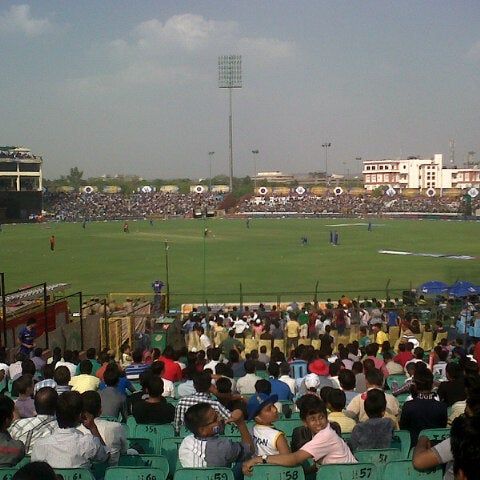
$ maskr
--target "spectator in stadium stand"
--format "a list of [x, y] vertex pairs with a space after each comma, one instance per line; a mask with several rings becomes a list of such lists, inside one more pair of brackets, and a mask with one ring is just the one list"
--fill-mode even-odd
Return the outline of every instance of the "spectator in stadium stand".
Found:
[[415, 367], [415, 373], [413, 378], [412, 399], [405, 402], [402, 408], [402, 412], [400, 420], [400, 428], [410, 432], [412, 446], [416, 445], [420, 431], [424, 429], [435, 428], [446, 428], [448, 416], [447, 409], [447, 405], [443, 402], [437, 400], [436, 395], [432, 390], [433, 386], [433, 375], [426, 365], [417, 363]]
[[339, 372], [338, 379], [341, 389], [344, 393], [346, 398], [346, 408], [352, 399], [359, 394], [355, 390], [355, 375], [352, 370], [343, 369]]
[[281, 362], [279, 366], [280, 370], [280, 375], [278, 379], [288, 385], [292, 395], [295, 395], [296, 391], [296, 384], [295, 379], [293, 379], [290, 375], [290, 365], [286, 362]]
[[363, 326], [361, 326], [359, 330], [360, 332], [360, 336], [358, 342], [359, 342], [359, 346], [361, 349], [365, 349], [367, 345], [371, 344], [371, 340], [367, 332], [367, 327]]
[[78, 391], [79, 393], [83, 393], [90, 390], [97, 391], [99, 387], [100, 383], [100, 379], [92, 374], [92, 363], [87, 359], [80, 361], [80, 374], [70, 379], [69, 385], [72, 387], [72, 391]]
[[25, 455], [25, 448], [23, 442], [17, 440], [13, 440], [8, 430], [13, 421], [15, 407], [14, 403], [10, 398], [0, 394], [0, 467], [7, 467], [16, 465]]
[[127, 418], [127, 413], [126, 396], [118, 391], [118, 387], [120, 376], [120, 372], [118, 366], [115, 364], [111, 364], [105, 369], [104, 378], [105, 388], [100, 391], [100, 395], [102, 411], [105, 416], [118, 418], [120, 414], [124, 422]]
[[37, 414], [35, 410], [34, 401], [32, 398], [33, 392], [33, 379], [32, 375], [26, 374], [20, 377], [16, 382], [16, 387], [19, 395], [15, 402], [15, 408], [20, 418], [26, 418], [35, 417]]
[[382, 324], [373, 324], [372, 327], [372, 331], [374, 335], [374, 342], [378, 344], [379, 345], [383, 345], [384, 342], [388, 342], [389, 340], [388, 334], [383, 331], [382, 328]]
[[34, 404], [37, 416], [33, 417], [14, 420], [9, 429], [9, 431], [13, 439], [22, 441], [25, 447], [25, 454], [30, 455], [33, 446], [38, 439], [51, 435], [58, 426], [55, 415], [58, 398], [57, 392], [52, 387], [44, 387], [37, 391], [34, 400]]
[[290, 317], [285, 326], [286, 348], [288, 353], [292, 348], [297, 348], [301, 328], [299, 323], [294, 312], [290, 312]]
[[[195, 393], [195, 389], [193, 383], [193, 379], [196, 373], [196, 369], [194, 365], [187, 365], [183, 372], [183, 381], [178, 386], [177, 390], [177, 394], [179, 398], [189, 396]], [[225, 365], [223, 364], [217, 364], [216, 368], [214, 373], [218, 374], [217, 369], [219, 365]]]
[[245, 375], [238, 378], [236, 388], [238, 392], [242, 395], [250, 395], [255, 393], [255, 383], [262, 377], [255, 375], [256, 368], [255, 367], [255, 362], [250, 359], [244, 362]]
[[204, 369], [210, 369], [213, 373], [215, 372], [215, 368], [218, 363], [220, 363], [221, 350], [218, 348], [211, 348], [206, 351], [208, 362], [204, 365]]
[[180, 365], [175, 361], [176, 359], [175, 353], [173, 347], [167, 345], [163, 352], [162, 356], [158, 359], [164, 363], [164, 369], [163, 378], [164, 378], [173, 382], [179, 382], [182, 378], [182, 371]]
[[[360, 422], [366, 421], [369, 418], [365, 411], [364, 404], [366, 396], [365, 394], [359, 394], [351, 400], [346, 411], [347, 414]], [[371, 368], [365, 372], [367, 392], [373, 389], [383, 391], [384, 378], [381, 371], [375, 368]], [[399, 404], [396, 398], [389, 394], [386, 394], [386, 416], [390, 417], [396, 424], [400, 411]]]
[[231, 349], [235, 349], [239, 352], [243, 351], [245, 347], [242, 342], [235, 338], [235, 330], [233, 329], [229, 331], [229, 337], [223, 341], [220, 346], [223, 354], [226, 358], [229, 358]]
[[73, 351], [69, 350], [65, 350], [64, 353], [63, 357], [63, 361], [61, 360], [56, 363], [56, 368], [63, 366], [67, 367], [69, 369], [71, 377], [75, 376], [76, 372], [77, 366], [73, 363], [74, 357]]
[[359, 423], [353, 428], [349, 444], [353, 452], [358, 450], [375, 449], [383, 449], [390, 448], [395, 427], [395, 424], [391, 418], [385, 417], [385, 413], [387, 404], [385, 395], [383, 391], [376, 389], [368, 390], [364, 403], [365, 411], [368, 417], [366, 421]]
[[259, 353], [257, 349], [253, 349], [250, 353], [250, 359], [254, 361], [255, 363], [255, 367], [257, 371], [260, 370], [265, 371], [267, 368], [266, 364], [267, 362], [260, 361], [259, 357]]
[[451, 407], [455, 402], [466, 400], [466, 395], [464, 385], [464, 372], [462, 368], [459, 364], [450, 362], [445, 369], [447, 380], [446, 382], [441, 382], [438, 388], [438, 395], [441, 401], [445, 402], [448, 407]]
[[400, 364], [394, 361], [393, 362], [393, 357], [392, 352], [388, 351], [384, 353], [383, 354], [383, 359], [385, 363], [385, 365], [389, 375], [400, 375], [404, 374], [404, 370]]
[[413, 359], [414, 357], [412, 353], [413, 348], [414, 348], [412, 343], [408, 342], [402, 342], [398, 345], [398, 349], [399, 353], [392, 359], [397, 363], [398, 363], [403, 367], [405, 367], [406, 363]]
[[[94, 417], [95, 424], [110, 454], [108, 461], [108, 466], [114, 466], [118, 464], [120, 455], [127, 453], [127, 443], [125, 429], [121, 423], [99, 418], [102, 413], [101, 400], [98, 392], [92, 391], [87, 391], [82, 394], [83, 412]], [[93, 434], [84, 425], [80, 425], [79, 431], [88, 436]]]
[[289, 386], [286, 383], [279, 379], [280, 373], [280, 366], [276, 363], [273, 362], [269, 364], [268, 369], [269, 377], [270, 375], [269, 381], [271, 385], [271, 394], [277, 396], [279, 401], [290, 401], [294, 398]]
[[357, 393], [363, 393], [367, 391], [365, 375], [366, 367], [370, 362], [372, 368], [374, 368], [374, 364], [371, 360], [367, 360], [367, 361], [363, 363], [360, 361], [356, 361], [352, 366], [352, 371], [355, 376], [355, 390]]
[[328, 392], [326, 401], [327, 409], [330, 413], [328, 415], [328, 419], [330, 423], [335, 422], [339, 424], [342, 433], [348, 433], [352, 432], [356, 424], [355, 420], [347, 416], [343, 411], [346, 405], [346, 397], [345, 393], [341, 390], [334, 388]]
[[[66, 392], [58, 398], [56, 415], [59, 428], [50, 436], [39, 439], [32, 448], [31, 461], [45, 461], [54, 468], [91, 468], [93, 462], [107, 462], [109, 455], [92, 414], [83, 411], [83, 404], [81, 395], [77, 392]], [[82, 424], [92, 435], [85, 435], [77, 429]]]
[[[92, 366], [92, 375], [96, 375], [97, 371], [99, 370], [101, 366], [99, 362], [97, 361], [96, 356], [96, 349], [94, 348], [89, 348], [86, 352], [86, 359], [87, 359], [91, 362]], [[80, 363], [78, 363], [76, 371], [76, 375], [80, 375]]]
[[157, 376], [163, 380], [163, 397], [168, 397], [175, 398], [175, 390], [174, 383], [167, 379], [163, 378], [165, 370], [163, 361], [157, 361], [152, 363], [150, 367], [151, 374], [154, 376]]
[[414, 358], [405, 364], [405, 370], [408, 365], [408, 364], [413, 362], [414, 363], [422, 362], [426, 364], [427, 363], [423, 360], [424, 356], [424, 350], [420, 347], [416, 347], [413, 351]]
[[37, 382], [34, 386], [34, 395], [42, 388], [48, 387], [56, 389], [56, 383], [53, 378], [54, 376], [54, 368], [52, 364], [45, 364], [42, 370], [42, 374], [43, 380]]
[[149, 375], [146, 382], [146, 390], [148, 397], [144, 400], [140, 400], [132, 405], [132, 413], [137, 423], [154, 423], [161, 424], [173, 422], [175, 415], [175, 407], [167, 402], [163, 396], [163, 380], [159, 377], [153, 375]]
[[35, 346], [36, 330], [36, 319], [32, 317], [33, 318], [28, 319], [25, 326], [21, 329], [18, 335], [19, 352], [27, 356], [31, 355]]
[[96, 375], [99, 379], [103, 381], [104, 372], [108, 366], [112, 361], [112, 356], [110, 351], [105, 351], [101, 352], [99, 357], [101, 365], [99, 369], [97, 370]]
[[223, 405], [211, 396], [211, 392], [215, 393], [215, 387], [211, 384], [212, 376], [207, 372], [202, 372], [195, 375], [193, 382], [196, 392], [192, 395], [180, 399], [175, 410], [174, 429], [178, 435], [180, 428], [184, 421], [184, 416], [188, 408], [199, 403], [207, 403], [211, 405], [213, 409], [217, 411], [223, 420], [228, 420], [230, 416], [230, 411], [226, 409]]
[[47, 364], [51, 364], [55, 367], [57, 362], [62, 360], [61, 349], [60, 347], [54, 347], [52, 353], [52, 357], [49, 357], [47, 360]]
[[52, 467], [45, 462], [31, 462], [24, 465], [13, 475], [12, 480], [36, 480], [40, 479], [45, 480], [57, 480], [58, 478], [55, 472]]
[[46, 362], [45, 361], [42, 357], [43, 349], [38, 347], [34, 349], [33, 353], [32, 360], [35, 365], [37, 373], [41, 371]]
[[13, 397], [18, 397], [19, 393], [17, 385], [20, 378], [25, 375], [30, 375], [34, 383], [36, 382], [35, 376], [36, 374], [36, 370], [35, 365], [31, 359], [27, 358], [22, 361], [21, 366], [22, 367], [21, 376], [16, 378], [12, 383], [11, 388], [11, 393]]
[[127, 379], [131, 381], [138, 381], [139, 375], [149, 369], [150, 365], [142, 362], [143, 354], [142, 350], [138, 349], [133, 352], [132, 356], [133, 360], [132, 364], [126, 367], [125, 371]]
[[[231, 350], [230, 351], [229, 358], [229, 362], [228, 364], [232, 369], [234, 377], [242, 377], [246, 375], [245, 367], [244, 366], [245, 362], [241, 359], [238, 351], [234, 349], [233, 349]], [[237, 387], [238, 389], [238, 384]]]
[[377, 357], [377, 354], [379, 349], [379, 345], [377, 343], [373, 343], [368, 345], [365, 349], [366, 357], [364, 361], [368, 359], [372, 360], [374, 364], [377, 369], [381, 370], [384, 377], [388, 377], [389, 373], [383, 360]]
[[56, 384], [56, 392], [60, 395], [71, 390], [71, 386], [69, 384], [71, 377], [70, 372], [68, 368], [64, 366], [59, 366], [61, 367], [56, 368], [54, 372], [54, 380]]

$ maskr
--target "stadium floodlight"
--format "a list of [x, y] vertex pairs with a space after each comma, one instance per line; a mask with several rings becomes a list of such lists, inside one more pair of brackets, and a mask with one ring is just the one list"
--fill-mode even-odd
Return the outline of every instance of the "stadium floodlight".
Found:
[[259, 154], [259, 150], [258, 149], [254, 149], [252, 150], [254, 165], [254, 194], [256, 194], [257, 182], [257, 163], [256, 158], [257, 160], [257, 155]]
[[215, 153], [214, 151], [210, 151], [208, 152], [209, 158], [209, 191], [211, 194], [212, 188], [212, 158]]
[[230, 192], [233, 192], [233, 126], [232, 103], [232, 88], [242, 88], [242, 59], [241, 55], [224, 55], [218, 57], [218, 82], [219, 88], [227, 88], [229, 91], [229, 150], [230, 154], [229, 165], [229, 174]]
[[322, 146], [325, 150], [325, 174], [327, 181], [327, 183], [329, 183], [328, 178], [328, 147], [329, 149], [332, 145], [331, 142], [326, 142], [322, 144]]

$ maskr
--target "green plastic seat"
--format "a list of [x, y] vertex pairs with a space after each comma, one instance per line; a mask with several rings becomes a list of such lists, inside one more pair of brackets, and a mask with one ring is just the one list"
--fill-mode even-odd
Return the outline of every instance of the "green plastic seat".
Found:
[[183, 438], [179, 437], [175, 437], [171, 437], [162, 439], [161, 448], [161, 455], [167, 458], [169, 466], [170, 475], [173, 475], [179, 465], [178, 456], [178, 451]]
[[[356, 464], [330, 464], [321, 466], [317, 471], [316, 480], [322, 480], [381, 480], [377, 473], [377, 468], [374, 464], [368, 463], [358, 463]], [[390, 477], [396, 480], [398, 477]]]
[[149, 467], [161, 470], [168, 476], [169, 470], [169, 466], [167, 458], [163, 456], [159, 455], [143, 454], [138, 455], [120, 455], [119, 459], [118, 466], [136, 466]]
[[94, 480], [94, 477], [91, 471], [85, 468], [63, 468], [57, 469], [56, 467], [55, 473], [62, 476], [64, 480]]
[[399, 387], [403, 386], [406, 380], [406, 375], [398, 374], [393, 374], [395, 375], [390, 375], [386, 378], [386, 382], [389, 388], [392, 389], [392, 384], [393, 382], [397, 382]]
[[166, 480], [167, 474], [160, 469], [156, 469], [151, 467], [122, 467], [119, 466], [115, 467], [111, 467], [106, 470], [104, 480]]
[[106, 420], [108, 421], [120, 423], [120, 421], [118, 417], [110, 416], [100, 416], [100, 419]]
[[161, 454], [161, 443], [163, 438], [172, 437], [175, 435], [174, 428], [172, 424], [166, 424], [162, 425], [158, 424], [137, 424], [135, 431], [134, 437], [147, 438], [151, 440], [154, 448], [154, 454]]
[[176, 480], [234, 480], [234, 476], [232, 471], [230, 468], [220, 467], [214, 468], [181, 468], [175, 471], [173, 479]]
[[404, 460], [400, 461], [394, 461], [387, 464], [384, 471], [384, 479], [419, 480], [443, 480], [443, 471], [441, 467], [425, 471], [419, 471], [414, 468], [411, 460]]
[[30, 455], [25, 455], [23, 459], [18, 462], [15, 466], [15, 468], [19, 469], [23, 466], [31, 462], [31, 458]]
[[275, 428], [276, 428], [284, 433], [286, 437], [291, 438], [293, 431], [295, 428], [303, 425], [302, 421], [298, 419], [285, 419], [283, 420], [279, 420], [275, 422]]
[[3, 467], [5, 468], [0, 468], [0, 480], [11, 480], [14, 474], [17, 472], [18, 468], [19, 467]]
[[139, 453], [146, 454], [155, 454], [155, 450], [153, 442], [148, 438], [141, 438], [139, 437], [137, 438], [127, 437], [128, 448], [136, 449]]
[[133, 437], [135, 435], [135, 431], [137, 424], [137, 423], [134, 416], [132, 415], [131, 415], [127, 417], [126, 423], [128, 434], [128, 435]]
[[396, 448], [401, 450], [403, 458], [401, 459], [407, 459], [410, 451], [411, 443], [411, 439], [410, 432], [406, 430], [396, 430], [393, 435], [392, 442], [390, 446], [392, 448]]
[[265, 465], [256, 465], [253, 469], [253, 473], [250, 480], [305, 480], [305, 477], [303, 469], [301, 466], [290, 467], [286, 467], [274, 465]]
[[355, 456], [360, 463], [369, 463], [373, 464], [377, 466], [377, 473], [381, 478], [386, 464], [392, 461], [400, 460], [404, 460], [402, 452], [400, 449], [392, 448], [387, 449], [375, 449], [356, 451]]
[[438, 443], [450, 437], [450, 429], [448, 428], [436, 428], [434, 429], [425, 429], [420, 432], [419, 436], [425, 436], [430, 439], [432, 443]]

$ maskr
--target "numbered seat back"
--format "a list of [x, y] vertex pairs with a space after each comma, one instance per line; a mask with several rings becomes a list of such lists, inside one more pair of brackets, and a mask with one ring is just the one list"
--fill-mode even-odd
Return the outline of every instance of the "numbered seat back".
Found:
[[448, 428], [436, 428], [434, 429], [425, 429], [420, 432], [419, 436], [425, 436], [430, 439], [430, 441], [434, 444], [439, 443], [444, 440], [450, 437], [450, 429]]
[[441, 467], [438, 467], [434, 469], [423, 471], [416, 470], [413, 465], [411, 460], [404, 460], [400, 461], [394, 461], [385, 465], [384, 476], [385, 479], [418, 480], [443, 480], [443, 471]]
[[104, 480], [166, 480], [167, 474], [161, 470], [149, 467], [119, 467], [111, 467], [106, 470]]
[[387, 463], [397, 460], [404, 460], [401, 450], [394, 448], [389, 449], [376, 449], [364, 450], [355, 452], [355, 456], [359, 462], [364, 463], [371, 463], [377, 466], [377, 474], [381, 477]]
[[256, 465], [253, 469], [251, 480], [305, 480], [304, 472], [302, 467], [285, 467], [274, 465]]
[[303, 425], [302, 421], [298, 419], [286, 419], [284, 420], [279, 420], [275, 422], [275, 427], [279, 430], [283, 432], [287, 438], [291, 438], [293, 431], [295, 428]]
[[56, 474], [62, 476], [64, 480], [94, 480], [94, 476], [88, 469], [84, 468], [62, 468], [60, 469], [54, 469]]
[[411, 439], [410, 432], [406, 430], [396, 430], [393, 434], [392, 442], [390, 447], [400, 449], [402, 453], [402, 459], [407, 459], [409, 455], [411, 444]]
[[175, 435], [174, 428], [172, 424], [166, 424], [162, 425], [156, 424], [137, 424], [135, 431], [135, 437], [148, 438], [151, 440], [153, 445], [155, 454], [161, 454], [161, 443], [163, 438], [172, 437]]
[[[320, 480], [382, 480], [377, 475], [377, 469], [375, 465], [370, 463], [358, 463], [356, 464], [333, 464], [323, 465], [318, 469], [316, 479]], [[393, 479], [397, 480], [397, 477], [389, 477], [393, 480]]]
[[158, 469], [163, 471], [167, 476], [169, 472], [169, 466], [167, 458], [160, 455], [142, 454], [140, 455], [120, 455], [119, 459], [118, 466], [125, 466], [146, 467]]
[[0, 468], [0, 480], [12, 480], [12, 479], [14, 475], [17, 472], [18, 468], [16, 467], [10, 468], [4, 467], [6, 468]]
[[163, 438], [161, 445], [161, 455], [167, 459], [169, 465], [169, 469], [170, 475], [173, 475], [179, 465], [178, 454], [179, 447], [183, 440], [183, 438], [177, 437], [170, 437], [168, 438]]
[[181, 468], [175, 471], [174, 480], [234, 480], [234, 476], [232, 470], [229, 468], [215, 467], [217, 468]]

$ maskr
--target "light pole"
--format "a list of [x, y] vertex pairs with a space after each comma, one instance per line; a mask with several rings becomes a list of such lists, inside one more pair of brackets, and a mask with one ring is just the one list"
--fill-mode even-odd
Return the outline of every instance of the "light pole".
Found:
[[169, 247], [167, 239], [166, 241], [165, 239], [164, 244], [165, 260], [166, 282], [166, 296], [165, 307], [165, 311], [167, 314], [169, 310], [169, 306], [170, 298], [169, 296], [170, 292], [169, 271], [169, 257], [168, 253]]
[[257, 184], [257, 155], [259, 154], [259, 150], [257, 149], [253, 149], [255, 150], [252, 150], [254, 166], [254, 194], [256, 194]]
[[218, 57], [218, 76], [219, 88], [228, 88], [229, 92], [229, 148], [230, 152], [229, 167], [229, 174], [230, 192], [233, 192], [233, 125], [232, 102], [232, 88], [242, 88], [242, 72], [241, 63], [242, 59], [241, 55], [224, 55]]
[[330, 143], [332, 142], [326, 142], [322, 144], [322, 146], [325, 150], [325, 174], [327, 182], [327, 184], [329, 184], [328, 175], [328, 148], [330, 148], [332, 144]]
[[215, 153], [214, 151], [210, 151], [208, 152], [209, 158], [209, 191], [211, 194], [212, 188], [212, 158]]

